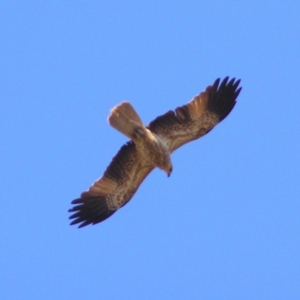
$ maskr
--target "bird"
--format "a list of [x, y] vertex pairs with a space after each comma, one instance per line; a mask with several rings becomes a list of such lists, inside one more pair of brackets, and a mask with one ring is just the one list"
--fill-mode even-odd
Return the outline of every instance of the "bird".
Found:
[[176, 149], [189, 142], [197, 139], [205, 135], [209, 132], [228, 115], [236, 104], [236, 100], [242, 88], [238, 86], [241, 80], [231, 79], [227, 76], [221, 82], [219, 77], [202, 92], [196, 96], [188, 103], [157, 117], [146, 127], [131, 104], [125, 101], [111, 109], [107, 122], [114, 128], [129, 138], [130, 140], [122, 146], [105, 171], [102, 177], [95, 181], [88, 190], [83, 192], [80, 197], [70, 203], [74, 206], [68, 211], [73, 214], [69, 217], [71, 221], [70, 225], [78, 224], [78, 229], [90, 224], [94, 225], [105, 220], [130, 201], [142, 182], [153, 169], [157, 167], [170, 176], [173, 169], [171, 155]]

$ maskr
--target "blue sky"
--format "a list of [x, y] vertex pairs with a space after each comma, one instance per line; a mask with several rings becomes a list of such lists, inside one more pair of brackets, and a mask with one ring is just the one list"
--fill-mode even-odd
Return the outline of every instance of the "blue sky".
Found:
[[[0, 129], [1, 208], [0, 291], [1, 299], [219, 299], [300, 299], [300, 241], [299, 132], [300, 24], [299, 15], [300, 5], [293, 1], [74, 1], [12, 1], [1, 1], [1, 112]], [[80, 229], [69, 225], [67, 210], [74, 199], [102, 174], [114, 155], [127, 139], [107, 124], [109, 109], [124, 100], [130, 100], [146, 124], [157, 116], [186, 103], [216, 79], [228, 76], [242, 79], [243, 89], [236, 106], [229, 116], [208, 135], [179, 149], [172, 157], [174, 169], [170, 178], [157, 169], [148, 176], [130, 203], [101, 224]]]

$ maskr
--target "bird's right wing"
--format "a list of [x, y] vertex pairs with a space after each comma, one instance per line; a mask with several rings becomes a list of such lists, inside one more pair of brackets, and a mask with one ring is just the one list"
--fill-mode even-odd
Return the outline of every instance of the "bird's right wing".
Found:
[[80, 223], [79, 228], [91, 224], [96, 224], [106, 219], [116, 212], [120, 208], [126, 204], [132, 197], [146, 176], [152, 171], [155, 166], [145, 164], [145, 160], [142, 153], [137, 151], [134, 143], [130, 141], [121, 148], [108, 167], [101, 178], [94, 182], [88, 191], [83, 192], [80, 198], [73, 200], [71, 204], [75, 205], [68, 211], [73, 213], [70, 217], [72, 220], [71, 225]]

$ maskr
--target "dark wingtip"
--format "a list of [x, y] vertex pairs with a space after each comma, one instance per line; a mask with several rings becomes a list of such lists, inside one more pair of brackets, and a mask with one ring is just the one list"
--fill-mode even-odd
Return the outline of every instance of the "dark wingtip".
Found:
[[68, 218], [73, 221], [69, 225], [74, 225], [79, 224], [78, 229], [91, 224], [94, 225], [103, 221], [116, 212], [111, 210], [107, 206], [105, 197], [97, 196], [90, 196], [76, 199], [71, 202], [74, 206], [67, 211], [73, 214]]
[[229, 82], [229, 75], [220, 82], [220, 78], [216, 79], [213, 85], [207, 88], [208, 96], [209, 97], [208, 104], [208, 109], [218, 115], [220, 121], [222, 121], [231, 111], [236, 104], [236, 100], [242, 88], [240, 86], [238, 89], [241, 79], [237, 80], [233, 77]]

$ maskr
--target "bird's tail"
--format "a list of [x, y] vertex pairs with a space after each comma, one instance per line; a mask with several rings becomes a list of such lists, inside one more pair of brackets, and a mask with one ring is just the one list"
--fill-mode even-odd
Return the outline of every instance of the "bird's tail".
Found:
[[134, 139], [140, 135], [143, 135], [145, 131], [145, 128], [141, 120], [136, 112], [132, 106], [129, 102], [123, 102], [112, 109], [108, 118], [108, 121], [110, 125], [131, 139]]

